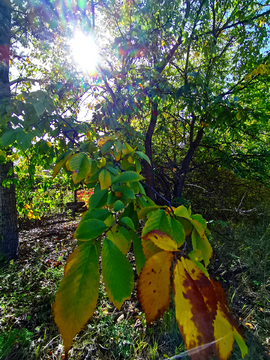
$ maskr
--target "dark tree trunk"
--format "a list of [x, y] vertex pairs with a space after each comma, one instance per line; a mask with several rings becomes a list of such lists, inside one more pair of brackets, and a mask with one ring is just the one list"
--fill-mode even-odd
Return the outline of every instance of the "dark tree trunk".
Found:
[[158, 104], [154, 103], [152, 103], [152, 109], [150, 123], [146, 134], [145, 143], [145, 153], [148, 157], [150, 159], [151, 165], [150, 165], [145, 161], [144, 163], [146, 182], [148, 186], [149, 186], [147, 190], [147, 194], [151, 200], [155, 201], [155, 192], [153, 191], [154, 187], [154, 180], [152, 162], [152, 138], [155, 128], [157, 120], [158, 112]]
[[15, 259], [17, 255], [18, 247], [18, 239], [17, 218], [16, 203], [15, 192], [15, 188], [14, 184], [11, 184], [10, 187], [6, 187], [2, 186], [2, 182], [8, 178], [9, 171], [13, 172], [13, 167], [12, 162], [9, 162], [5, 164], [0, 164], [0, 256], [2, 260], [6, 260]]
[[181, 169], [179, 171], [178, 181], [175, 185], [174, 190], [174, 196], [178, 198], [180, 198], [181, 197], [184, 184], [189, 168], [190, 163], [196, 150], [200, 143], [203, 135], [203, 128], [201, 128], [198, 132], [196, 137], [194, 141], [190, 143], [190, 145], [187, 153], [182, 163]]
[[[13, 183], [6, 187], [2, 185], [3, 181], [8, 179], [13, 172], [13, 166], [12, 161], [4, 164], [0, 164], [0, 261], [13, 259], [16, 257], [18, 248], [18, 240], [17, 217], [16, 204], [15, 187]], [[11, 8], [10, 1], [6, 0], [0, 0], [0, 98], [1, 115], [4, 115], [3, 110], [4, 106], [1, 106], [10, 100], [9, 73], [9, 54], [11, 30]]]

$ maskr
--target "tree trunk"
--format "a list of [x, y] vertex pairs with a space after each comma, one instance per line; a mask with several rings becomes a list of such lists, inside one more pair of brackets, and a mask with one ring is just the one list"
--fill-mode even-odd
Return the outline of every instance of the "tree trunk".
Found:
[[[18, 247], [18, 238], [17, 217], [16, 204], [15, 187], [13, 183], [6, 187], [2, 186], [3, 181], [12, 176], [13, 170], [13, 166], [12, 162], [1, 164], [0, 162], [0, 260], [8, 260], [16, 258]], [[0, 107], [5, 102], [10, 100], [9, 73], [9, 54], [11, 30], [11, 8], [10, 1], [4, 0], [0, 0]], [[3, 115], [3, 106], [1, 113]]]
[[198, 132], [196, 137], [194, 141], [190, 144], [188, 151], [182, 163], [181, 170], [180, 168], [179, 175], [179, 179], [177, 183], [175, 185], [174, 192], [174, 196], [178, 198], [180, 198], [181, 197], [184, 184], [189, 168], [190, 163], [196, 150], [200, 143], [203, 135], [203, 128], [201, 128]]
[[153, 191], [154, 187], [154, 180], [152, 162], [152, 138], [155, 128], [157, 120], [158, 112], [158, 104], [154, 103], [152, 103], [152, 109], [150, 123], [146, 134], [145, 143], [145, 153], [148, 157], [150, 159], [151, 165], [149, 165], [145, 160], [144, 163], [146, 182], [148, 186], [149, 186], [146, 192], [150, 199], [154, 201], [155, 201], [155, 192]]
[[18, 239], [17, 218], [16, 203], [15, 192], [15, 188], [14, 184], [11, 184], [10, 187], [6, 187], [2, 186], [2, 182], [8, 178], [8, 174], [10, 170], [13, 171], [13, 167], [12, 162], [8, 162], [5, 164], [0, 164], [0, 260], [6, 260], [15, 259], [17, 255], [18, 247]]

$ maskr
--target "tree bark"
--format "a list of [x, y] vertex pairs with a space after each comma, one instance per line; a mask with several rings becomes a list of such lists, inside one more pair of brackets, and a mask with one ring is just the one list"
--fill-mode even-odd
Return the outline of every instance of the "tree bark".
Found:
[[2, 186], [3, 181], [8, 179], [8, 173], [13, 171], [13, 166], [12, 162], [8, 162], [5, 164], [0, 164], [0, 260], [6, 260], [15, 259], [17, 255], [18, 247], [18, 239], [17, 216], [16, 205], [15, 188], [14, 184], [10, 184], [10, 186], [6, 187]]
[[[3, 164], [0, 163], [0, 261], [4, 260], [8, 260], [16, 258], [18, 249], [18, 237], [17, 218], [16, 203], [15, 186], [11, 183], [6, 187], [2, 185], [3, 181], [12, 177], [13, 171], [13, 165], [11, 161]], [[10, 100], [9, 71], [9, 57], [11, 30], [11, 8], [10, 1], [6, 0], [0, 0], [0, 106], [4, 104]], [[3, 105], [1, 114], [3, 115]]]
[[188, 171], [190, 163], [196, 150], [200, 143], [203, 135], [203, 126], [198, 132], [194, 141], [191, 142], [187, 153], [182, 163], [181, 170], [180, 168], [179, 175], [179, 179], [175, 186], [174, 191], [174, 196], [178, 198], [180, 198], [181, 197], [184, 184]]
[[151, 200], [155, 201], [155, 192], [153, 191], [154, 187], [153, 167], [152, 164], [152, 138], [155, 128], [157, 120], [158, 112], [158, 104], [156, 103], [152, 103], [152, 109], [150, 123], [146, 134], [145, 143], [145, 153], [148, 157], [150, 159], [151, 165], [148, 164], [148, 162], [144, 161], [144, 165], [145, 171], [146, 182], [149, 187], [146, 191], [147, 194]]

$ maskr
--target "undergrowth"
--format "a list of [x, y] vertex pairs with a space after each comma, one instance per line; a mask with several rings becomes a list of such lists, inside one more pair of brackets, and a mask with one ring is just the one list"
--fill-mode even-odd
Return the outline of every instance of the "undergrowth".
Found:
[[[21, 246], [18, 260], [10, 262], [0, 270], [0, 318], [0, 359], [9, 360], [25, 359], [34, 360], [50, 360], [64, 358], [62, 340], [54, 323], [51, 307], [57, 289], [62, 278], [65, 261], [76, 245], [72, 236], [77, 222], [58, 224], [55, 232], [55, 224], [41, 229], [21, 232]], [[270, 226], [267, 218], [261, 218], [259, 222], [243, 221], [236, 225], [228, 223], [227, 226], [211, 225], [212, 231], [211, 240], [215, 254], [210, 268], [211, 274], [219, 280], [227, 291], [229, 303], [245, 336], [249, 351], [246, 360], [260, 360], [269, 359], [265, 349], [269, 346], [270, 332]], [[73, 360], [86, 359], [111, 360], [121, 359], [134, 360], [144, 359], [157, 360], [171, 358], [182, 353], [181, 359], [189, 359], [184, 352], [183, 342], [174, 315], [174, 311], [171, 307], [160, 320], [147, 327], [144, 315], [134, 293], [130, 301], [126, 301], [121, 310], [117, 310], [107, 299], [105, 289], [101, 286], [98, 305], [93, 317], [75, 339], [68, 357]], [[241, 355], [236, 346], [230, 360], [241, 360]]]
[[[250, 339], [254, 339], [251, 335], [255, 335], [264, 346], [270, 356], [270, 216], [265, 212], [256, 218], [248, 217], [237, 223], [229, 222], [222, 227], [216, 226], [211, 226], [211, 242], [214, 249], [214, 259], [212, 259], [210, 270], [213, 276], [220, 282], [227, 291], [229, 305], [236, 316], [243, 330], [248, 331]], [[254, 353], [256, 359], [270, 358], [263, 354]]]

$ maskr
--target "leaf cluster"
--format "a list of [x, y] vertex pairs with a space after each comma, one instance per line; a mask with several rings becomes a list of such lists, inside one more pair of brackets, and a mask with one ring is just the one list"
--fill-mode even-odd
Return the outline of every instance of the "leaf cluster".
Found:
[[[227, 359], [231, 353], [234, 339], [238, 342], [243, 355], [247, 354], [247, 348], [229, 313], [221, 286], [211, 279], [206, 269], [212, 255], [212, 249], [207, 237], [206, 221], [199, 215], [193, 215], [190, 210], [182, 206], [175, 209], [170, 206], [158, 206], [147, 197], [141, 182], [143, 178], [140, 174], [140, 158], [147, 160], [146, 156], [119, 138], [108, 136], [94, 142], [86, 142], [83, 146], [84, 151], [62, 155], [55, 166], [54, 175], [63, 167], [70, 171], [74, 183], [84, 181], [87, 186], [95, 190], [89, 200], [89, 209], [82, 218], [74, 235], [79, 245], [67, 260], [64, 277], [60, 285], [53, 308], [56, 323], [63, 338], [67, 355], [74, 336], [78, 333], [95, 311], [99, 293], [100, 275], [100, 257], [102, 277], [110, 301], [119, 309], [130, 296], [134, 287], [134, 275], [132, 267], [126, 256], [132, 245], [135, 257], [136, 269], [139, 275], [138, 286], [138, 296], [149, 323], [162, 316], [169, 305], [171, 284], [171, 277], [173, 282], [176, 317], [180, 330], [184, 337], [187, 350], [191, 350], [191, 358], [198, 359], [197, 353], [192, 352], [194, 348], [203, 346], [202, 354], [206, 359], [212, 352], [208, 345], [215, 344], [217, 352], [221, 359]], [[141, 237], [137, 234], [140, 219], [144, 221]], [[193, 249], [187, 254], [189, 246]]]

